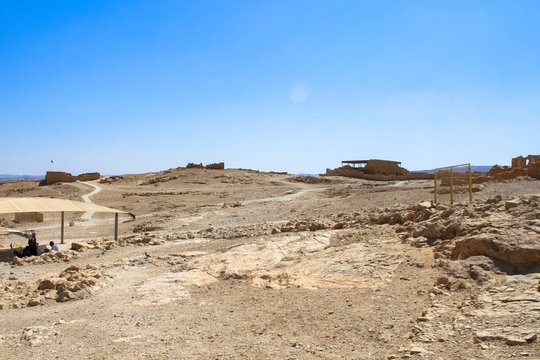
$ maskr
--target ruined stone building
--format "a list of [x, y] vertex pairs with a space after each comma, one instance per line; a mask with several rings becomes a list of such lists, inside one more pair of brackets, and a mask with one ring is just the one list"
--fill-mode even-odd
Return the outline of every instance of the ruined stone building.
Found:
[[421, 179], [432, 179], [434, 175], [423, 173], [411, 173], [406, 169], [400, 166], [402, 162], [374, 159], [368, 160], [350, 160], [342, 161], [342, 166], [335, 169], [327, 169], [325, 174], [320, 174], [324, 176], [343, 176], [359, 178], [371, 180], [398, 180]]
[[529, 176], [534, 177], [532, 178], [540, 179], [540, 155], [529, 155], [525, 157], [523, 156], [519, 156], [512, 159], [512, 169], [525, 170]]
[[72, 174], [64, 172], [48, 171], [46, 174], [45, 182], [48, 185], [60, 182], [66, 182], [85, 181], [98, 180], [101, 176], [99, 172], [81, 174], [77, 176], [73, 176]]

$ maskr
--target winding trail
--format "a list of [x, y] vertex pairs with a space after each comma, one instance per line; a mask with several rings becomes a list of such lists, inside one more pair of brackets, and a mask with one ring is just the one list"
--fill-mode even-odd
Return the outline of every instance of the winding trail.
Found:
[[319, 191], [326, 190], [326, 188], [315, 188], [313, 189], [303, 189], [296, 192], [288, 193], [286, 194], [281, 196], [265, 198], [257, 199], [246, 200], [241, 202], [242, 204], [261, 203], [268, 202], [289, 201], [308, 193], [316, 191]]
[[[83, 183], [92, 187], [94, 187], [93, 191], [87, 194], [82, 196], [83, 199], [86, 203], [95, 204], [90, 198], [90, 196], [92, 196], [100, 192], [102, 189], [101, 187], [95, 184], [88, 182], [83, 182]], [[82, 215], [82, 219], [89, 220], [91, 220], [93, 216], [96, 213], [93, 211], [89, 211]]]

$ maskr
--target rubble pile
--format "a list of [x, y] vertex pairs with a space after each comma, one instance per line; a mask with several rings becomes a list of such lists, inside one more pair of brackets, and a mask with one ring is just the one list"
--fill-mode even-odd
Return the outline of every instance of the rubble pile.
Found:
[[220, 228], [209, 227], [205, 229], [195, 231], [179, 232], [170, 233], [166, 236], [166, 240], [184, 240], [198, 238], [221, 239], [231, 239], [253, 237], [271, 234], [274, 226], [267, 224], [254, 224], [254, 225]]
[[93, 248], [101, 250], [110, 250], [114, 248], [121, 247], [136, 245], [140, 246], [149, 245], [159, 245], [164, 243], [164, 241], [160, 239], [154, 234], [147, 233], [145, 234], [134, 234], [122, 237], [120, 237], [117, 242], [114, 239], [106, 238], [95, 239], [88, 242], [84, 248]]
[[87, 265], [83, 268], [77, 265], [72, 265], [60, 273], [58, 277], [52, 277], [38, 280], [35, 285], [31, 285], [12, 276], [7, 280], [0, 279], [0, 309], [7, 308], [23, 308], [29, 306], [43, 305], [48, 300], [52, 300], [60, 302], [83, 298], [92, 294], [98, 287], [98, 282], [109, 276], [96, 266], [91, 265]]
[[77, 252], [67, 251], [49, 251], [38, 256], [22, 257], [24, 258], [13, 257], [13, 264], [21, 266], [27, 264], [40, 264], [51, 263], [68, 262], [81, 256]]
[[435, 256], [454, 259], [462, 259], [477, 255], [485, 255], [506, 263], [519, 264], [525, 267], [540, 263], [540, 195], [530, 195], [504, 201], [500, 195], [485, 201], [456, 204], [452, 206], [425, 202], [410, 206], [400, 206], [389, 209], [372, 209], [367, 214], [367, 218], [361, 214], [353, 215], [342, 215], [343, 227], [353, 227], [358, 224], [396, 225], [395, 230], [401, 237], [403, 241], [418, 247], [435, 246]]
[[140, 185], [150, 185], [160, 183], [162, 183], [178, 179], [180, 177], [178, 176], [173, 176], [165, 175], [163, 176], [152, 178], [146, 181], [141, 183]]
[[[476, 284], [482, 284], [469, 291], [459, 292], [470, 287], [470, 283], [462, 279], [454, 279], [444, 276], [439, 279], [430, 294], [432, 305], [419, 316], [409, 337], [411, 347], [421, 346], [424, 353], [439, 353], [442, 347], [459, 346], [455, 338], [467, 338], [481, 349], [483, 358], [508, 358], [501, 355], [500, 343], [510, 346], [507, 351], [511, 353], [513, 346], [521, 346], [521, 356], [531, 356], [530, 352], [524, 351], [530, 343], [536, 343], [540, 328], [538, 317], [540, 298], [540, 275], [536, 273], [521, 274], [501, 276], [499, 271], [497, 276], [490, 276], [491, 271], [484, 271], [480, 277], [485, 279]], [[469, 269], [476, 273], [479, 268], [493, 266], [493, 262], [484, 257], [470, 257], [469, 268], [456, 261], [450, 272], [455, 276], [464, 276], [463, 269]], [[531, 350], [539, 346], [533, 344]]]
[[15, 223], [13, 220], [9, 220], [4, 218], [0, 218], [0, 227], [3, 227], [10, 228], [14, 227]]
[[330, 183], [340, 183], [343, 181], [332, 179], [327, 177], [313, 176], [296, 176], [292, 177], [285, 179], [290, 182], [305, 183], [311, 184]]
[[65, 302], [71, 300], [83, 298], [88, 295], [93, 294], [99, 280], [106, 276], [103, 272], [99, 270], [97, 266], [90, 265], [86, 265], [84, 269], [77, 265], [72, 265], [64, 270], [57, 278], [49, 278], [40, 280], [36, 291], [28, 303], [29, 307], [43, 304], [46, 299], [53, 299], [59, 302]]
[[153, 231], [157, 230], [161, 230], [162, 228], [154, 223], [154, 222], [149, 221], [138, 225], [134, 227], [133, 232], [136, 233], [141, 233]]
[[104, 184], [110, 184], [116, 182], [116, 181], [124, 179], [124, 177], [119, 175], [117, 176], [111, 176], [103, 178], [99, 181], [99, 183]]
[[0, 278], [0, 309], [4, 309], [9, 308], [15, 309], [25, 307], [28, 302], [28, 297], [32, 294], [33, 290], [24, 282], [18, 280], [16, 276], [11, 275], [8, 279]]

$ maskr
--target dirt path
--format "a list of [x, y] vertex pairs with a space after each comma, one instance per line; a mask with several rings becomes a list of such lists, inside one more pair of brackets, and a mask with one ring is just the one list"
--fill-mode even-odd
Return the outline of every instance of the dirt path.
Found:
[[[83, 200], [87, 203], [92, 204], [96, 204], [89, 198], [103, 190], [100, 186], [93, 183], [87, 182], [82, 182], [85, 184], [90, 186], [94, 188], [95, 189], [91, 192], [82, 196]], [[94, 211], [90, 211], [83, 214], [82, 219], [89, 220], [91, 220], [93, 216], [95, 213]]]
[[271, 202], [290, 201], [302, 196], [311, 192], [327, 190], [324, 188], [316, 188], [314, 189], [303, 189], [296, 192], [293, 190], [286, 194], [281, 196], [264, 198], [258, 199], [247, 200], [242, 202], [242, 204], [262, 203], [267, 202]]

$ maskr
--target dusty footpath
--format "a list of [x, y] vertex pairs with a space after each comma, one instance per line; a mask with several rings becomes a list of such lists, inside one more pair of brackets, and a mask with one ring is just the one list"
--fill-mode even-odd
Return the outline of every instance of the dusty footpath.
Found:
[[[154, 173], [106, 177], [92, 183], [102, 190], [82, 182], [40, 186], [34, 181], [0, 182], [0, 196], [41, 196], [80, 200], [89, 193], [92, 202], [133, 213], [135, 217], [120, 214], [120, 240], [112, 240], [114, 218], [109, 214], [67, 214], [66, 241], [57, 253], [0, 262], [0, 359], [404, 359], [540, 359], [540, 181], [527, 178], [475, 185], [472, 203], [463, 192], [452, 206], [445, 195], [434, 205], [431, 181], [374, 182], [338, 177], [309, 177], [242, 170], [175, 169]], [[0, 225], [37, 233], [39, 244], [59, 240], [59, 215], [54, 215], [42, 223], [18, 223], [6, 215]], [[24, 245], [27, 239], [14, 234], [1, 234], [0, 247]]]

